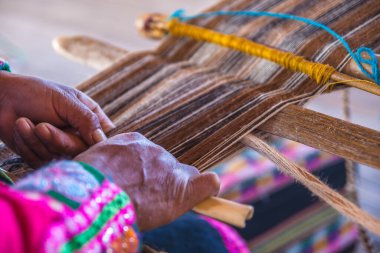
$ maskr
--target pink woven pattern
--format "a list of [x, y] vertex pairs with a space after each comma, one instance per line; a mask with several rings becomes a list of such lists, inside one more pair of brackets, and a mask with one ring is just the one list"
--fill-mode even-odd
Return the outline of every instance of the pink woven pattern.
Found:
[[213, 228], [217, 230], [220, 235], [221, 236], [225, 246], [230, 253], [250, 253], [250, 252], [244, 240], [239, 236], [237, 232], [230, 227], [220, 222], [210, 218], [203, 216], [199, 216], [203, 219], [209, 223]]

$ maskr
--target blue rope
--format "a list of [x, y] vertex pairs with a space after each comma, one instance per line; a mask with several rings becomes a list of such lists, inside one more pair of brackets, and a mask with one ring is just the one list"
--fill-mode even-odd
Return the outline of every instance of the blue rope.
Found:
[[[322, 29], [326, 31], [341, 42], [347, 51], [354, 60], [359, 67], [362, 72], [369, 78], [375, 81], [380, 86], [380, 71], [378, 67], [378, 61], [375, 54], [372, 49], [365, 47], [359, 47], [356, 52], [356, 53], [352, 51], [349, 45], [342, 36], [338, 34], [332, 29], [325, 25], [310, 19], [289, 14], [268, 12], [244, 11], [220, 11], [205, 13], [200, 14], [191, 16], [185, 16], [185, 10], [181, 9], [174, 12], [170, 17], [178, 19], [184, 22], [197, 18], [202, 18], [225, 15], [230, 16], [253, 16], [251, 17], [264, 16], [285, 19], [289, 19], [299, 21]], [[371, 66], [372, 74], [367, 71], [363, 66], [362, 62]], [[366, 59], [361, 55], [366, 52], [370, 58]]]

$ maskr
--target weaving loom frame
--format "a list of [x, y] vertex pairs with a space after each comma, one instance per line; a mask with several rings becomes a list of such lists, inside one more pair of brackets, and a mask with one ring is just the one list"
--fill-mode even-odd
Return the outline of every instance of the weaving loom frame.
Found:
[[[297, 99], [292, 102], [277, 105], [270, 115], [266, 115], [254, 130], [246, 131], [262, 137], [272, 134], [302, 143], [356, 162], [368, 165], [380, 169], [380, 132], [302, 108], [301, 106], [309, 97], [305, 96], [301, 99]], [[179, 56], [170, 52], [174, 44], [183, 39], [169, 38], [157, 49], [152, 51], [129, 53], [125, 50], [103, 43], [103, 48], [89, 47], [88, 51], [95, 50], [100, 55], [108, 57], [109, 62], [105, 64], [93, 59], [88, 60], [84, 55], [72, 55], [73, 58], [80, 58], [91, 65], [96, 65], [101, 68], [109, 64], [107, 68], [90, 79], [81, 84], [78, 88], [90, 95], [109, 111], [119, 114], [116, 110], [123, 109], [110, 106], [103, 102], [111, 99], [112, 94], [123, 93], [127, 89], [112, 90], [112, 85], [107, 85], [107, 79], [115, 81], [115, 79], [136, 78], [135, 83], [138, 84], [147, 78], [140, 80], [137, 72], [152, 71], [147, 68], [158, 68], [159, 62], [170, 65], [179, 62]], [[210, 138], [211, 142], [203, 142], [199, 145], [189, 147], [190, 152], [177, 152], [177, 147], [171, 148], [167, 146], [176, 139], [174, 135], [166, 139], [159, 136], [166, 134], [156, 129], [152, 141], [159, 139], [158, 143], [173, 153], [183, 162], [195, 165], [202, 171], [207, 169], [225, 157], [243, 147], [239, 140], [243, 139], [244, 133], [233, 134], [234, 140], [233, 144], [226, 142], [230, 148], [214, 153], [210, 153], [198, 160], [193, 158], [201, 153], [207, 146], [211, 146], [226, 137], [223, 131]], [[124, 123], [124, 128], [120, 128], [110, 133], [110, 135], [125, 131], [144, 129], [144, 124], [151, 124], [155, 119], [154, 115], [145, 115], [144, 119], [137, 123], [129, 121], [130, 126]], [[208, 10], [213, 11], [229, 4], [235, 9], [245, 8], [250, 1], [246, 0], [237, 1], [235, 5], [232, 0], [225, 0]], [[202, 44], [187, 40], [181, 46], [192, 48], [184, 57], [192, 58], [191, 54]], [[224, 19], [217, 16], [201, 24], [207, 26], [212, 26]], [[184, 62], [185, 68], [197, 68], [201, 73], [206, 66]], [[248, 83], [244, 80], [239, 80], [229, 75], [229, 82], [238, 86]], [[148, 64], [135, 67], [133, 62], [146, 57]], [[129, 115], [139, 113], [139, 106], [133, 105], [130, 109]], [[239, 121], [232, 124], [226, 123], [227, 128], [239, 129]], [[324, 91], [325, 87], [320, 87], [310, 92], [314, 95]], [[100, 83], [107, 87], [97, 94], [96, 87]], [[150, 93], [142, 96], [153, 101], [157, 98]], [[347, 62], [348, 58], [338, 62], [341, 68]], [[237, 98], [246, 99], [243, 91]], [[221, 151], [226, 152], [223, 157], [217, 156]], [[134, 94], [127, 94], [127, 98], [131, 99]], [[87, 40], [92, 43], [100, 43], [93, 40]], [[148, 103], [143, 100], [139, 105]], [[86, 52], [86, 47], [81, 50]], [[305, 82], [301, 77], [300, 82]], [[228, 106], [233, 107], [233, 102]], [[366, 151], [362, 152], [365, 145]], [[78, 43], [73, 39], [72, 43]], [[64, 46], [58, 44], [58, 48]], [[125, 71], [124, 76], [120, 72]], [[263, 115], [255, 115], [259, 118]], [[65, 53], [70, 55], [70, 51]], [[245, 117], [243, 121], [249, 119]]]
[[[380, 161], [379, 157], [380, 145], [380, 132], [378, 131], [344, 121], [306, 109], [296, 105], [288, 105], [277, 110], [274, 116], [261, 124], [253, 133], [262, 135], [268, 133], [296, 141], [359, 163], [371, 166], [376, 168], [380, 168]], [[155, 51], [139, 52], [127, 54], [127, 51], [110, 45], [106, 45], [110, 53], [115, 58], [111, 60], [112, 64], [108, 68], [92, 78], [79, 85], [79, 89], [87, 93], [92, 85], [111, 73], [131, 59], [148, 55], [155, 55], [157, 51], [168, 51], [168, 47], [180, 39], [174, 38], [169, 38]], [[233, 1], [225, 0], [206, 11], [214, 11]], [[207, 26], [218, 22], [223, 18], [216, 17], [207, 22]], [[242, 3], [247, 3], [250, 1], [240, 1], [240, 4], [234, 6], [235, 9], [244, 7]], [[193, 44], [199, 44], [190, 40], [184, 45]], [[118, 63], [114, 63], [115, 59], [119, 59]], [[363, 153], [363, 146], [367, 147]], [[126, 53], [124, 57], [119, 56]], [[324, 130], [329, 128], [329, 132]], [[318, 134], [323, 131], [323, 135]], [[347, 64], [347, 61], [342, 64]]]
[[[298, 98], [283, 104], [278, 104], [271, 114], [261, 119], [261, 123], [253, 130], [253, 134], [262, 137], [272, 134], [296, 141], [359, 163], [365, 164], [380, 169], [379, 153], [380, 149], [380, 132], [312, 111], [293, 104], [303, 104], [306, 99], [325, 91], [327, 87], [319, 87], [306, 96], [299, 94]], [[110, 95], [106, 92], [115, 93], [106, 81], [108, 79], [126, 78], [120, 76], [118, 71], [124, 71], [123, 66], [133, 66], [133, 61], [137, 58], [146, 58], [148, 67], [156, 68], [154, 61], [162, 61], [163, 65], [169, 65], [182, 60], [184, 56], [173, 53], [172, 46], [178, 42], [182, 42], [182, 47], [191, 49], [182, 52], [190, 59], [193, 52], [200, 48], [202, 43], [179, 39], [170, 37], [154, 51], [131, 53], [108, 44], [81, 37], [63, 38], [56, 41], [56, 48], [67, 56], [103, 68], [106, 64], [110, 66], [78, 87], [99, 102], [101, 106], [106, 105], [105, 112], [115, 112], [115, 106], [109, 106], [106, 102]], [[224, 149], [226, 156], [215, 158], [219, 153], [209, 153], [197, 160], [193, 157], [199, 154], [199, 150], [206, 149], [210, 146], [209, 142], [202, 142], [190, 148], [190, 152], [186, 153], [177, 152], [179, 146], [170, 148], [170, 142], [174, 140], [173, 136], [167, 140], [160, 138], [160, 134], [166, 135], [156, 130], [152, 133], [148, 134], [149, 138], [171, 151], [180, 161], [194, 165], [202, 171], [206, 169], [243, 146], [239, 141], [244, 137], [245, 133], [233, 134], [235, 142], [228, 150]], [[148, 90], [147, 94], [139, 98], [147, 101], [138, 102], [129, 107], [125, 107], [128, 116], [123, 118], [123, 113], [116, 113], [118, 117], [128, 120], [124, 122], [116, 117], [116, 121], [123, 126], [110, 133], [110, 135], [125, 131], [144, 131], [144, 124], [152, 124], [155, 119], [154, 115], [142, 115], [143, 120], [136, 118], [139, 123], [127, 119], [134, 114], [140, 114], [139, 109], [146, 109], [145, 105], [151, 102], [154, 106], [157, 96], [151, 94], [155, 91], [160, 93], [159, 89]], [[86, 59], [91, 53], [82, 50], [83, 55], [72, 55], [64, 44], [68, 42], [76, 44], [78, 38], [82, 41], [77, 46], [86, 41], [99, 46], [88, 50], [96, 51], [97, 55], [104, 56], [106, 63], [102, 64], [98, 59]], [[207, 136], [208, 140], [213, 144], [224, 139], [226, 131], [221, 131], [213, 136]], [[210, 19], [206, 22], [199, 21], [201, 26], [212, 27], [223, 19], [218, 17]], [[225, 0], [206, 11], [214, 11], [229, 3], [233, 2], [229, 0]], [[348, 58], [340, 58], [344, 60], [335, 62], [341, 70], [345, 64], [352, 67], [352, 64], [347, 64]], [[242, 1], [232, 7], [238, 9], [246, 7], [244, 3], [249, 5], [249, 1]], [[100, 83], [108, 87], [99, 93], [95, 87]], [[244, 80], [237, 80], [231, 77], [229, 83], [241, 85]], [[225, 122], [226, 127], [238, 130], [238, 125]], [[109, 54], [116, 56], [112, 58], [100, 52], [108, 50]], [[135, 69], [129, 71], [149, 71], [145, 68]], [[195, 67], [199, 67], [197, 71], [202, 72], [202, 65], [195, 64]], [[164, 84], [162, 88], [171, 89], [169, 84]], [[194, 67], [191, 63], [187, 61], [182, 64]], [[120, 96], [131, 100], [131, 94], [126, 96]], [[203, 66], [205, 71], [210, 68], [207, 64]], [[133, 93], [125, 89], [126, 94]], [[305, 82], [301, 77], [298, 82]], [[244, 124], [246, 118], [239, 122]], [[132, 79], [139, 75], [131, 75]], [[166, 107], [166, 113], [171, 112]], [[121, 52], [126, 56], [120, 57]], [[175, 46], [174, 52], [179, 50]], [[363, 146], [367, 148], [363, 153]], [[228, 106], [233, 109], [233, 104]], [[255, 115], [259, 118], [263, 115]], [[161, 59], [165, 55], [166, 59]], [[176, 85], [171, 88], [176, 89]], [[244, 95], [239, 97], [244, 99]], [[115, 92], [124, 92], [120, 90]]]

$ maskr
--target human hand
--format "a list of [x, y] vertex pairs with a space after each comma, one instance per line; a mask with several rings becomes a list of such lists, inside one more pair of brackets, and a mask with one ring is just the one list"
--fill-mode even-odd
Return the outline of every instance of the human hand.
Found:
[[203, 200], [218, 193], [219, 187], [219, 180], [216, 174], [208, 172], [200, 174], [197, 169], [191, 166], [179, 163], [175, 157], [161, 147], [153, 143], [140, 134], [136, 133], [128, 133], [115, 136], [93, 146], [89, 149], [75, 158], [78, 161], [84, 162], [96, 168], [112, 178], [116, 184], [128, 193], [134, 205], [136, 211], [139, 229], [143, 231], [155, 228], [168, 223], [172, 221], [190, 209]]
[[17, 153], [21, 155], [31, 166], [36, 167], [49, 160], [64, 156], [72, 157], [85, 150], [89, 146], [94, 144], [106, 138], [103, 131], [107, 131], [113, 128], [113, 124], [95, 102], [83, 93], [75, 89], [48, 81], [36, 78], [18, 75], [0, 71], [0, 137], [4, 142], [8, 146]]

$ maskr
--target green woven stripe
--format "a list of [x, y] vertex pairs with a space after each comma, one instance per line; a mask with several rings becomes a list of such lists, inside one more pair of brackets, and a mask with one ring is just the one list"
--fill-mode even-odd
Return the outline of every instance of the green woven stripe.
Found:
[[115, 197], [112, 201], [105, 206], [103, 210], [95, 220], [91, 226], [80, 234], [77, 235], [71, 240], [62, 246], [59, 252], [63, 253], [67, 253], [75, 251], [81, 248], [93, 238], [98, 234], [108, 221], [114, 217], [120, 210], [120, 209], [124, 207], [129, 203], [129, 199], [127, 195], [123, 192]]
[[105, 178], [103, 174], [96, 169], [89, 165], [85, 163], [81, 162], [79, 162], [86, 171], [93, 175], [100, 184], [104, 181]]
[[290, 238], [296, 238], [295, 234], [296, 235], [301, 236], [307, 234], [310, 229], [314, 228], [323, 223], [327, 221], [332, 223], [338, 216], [336, 211], [330, 207], [327, 207], [314, 214], [313, 215], [309, 214], [305, 217], [308, 218], [303, 220], [293, 225], [285, 231], [282, 232], [276, 236], [272, 235], [273, 237], [260, 244], [256, 245], [252, 244], [251, 250], [258, 253], [265, 252], [273, 252], [277, 249], [287, 244], [290, 240]]
[[74, 209], [78, 209], [80, 205], [81, 204], [73, 200], [68, 198], [60, 193], [59, 193], [55, 191], [49, 190], [46, 194], [59, 201], [62, 202], [67, 205]]

